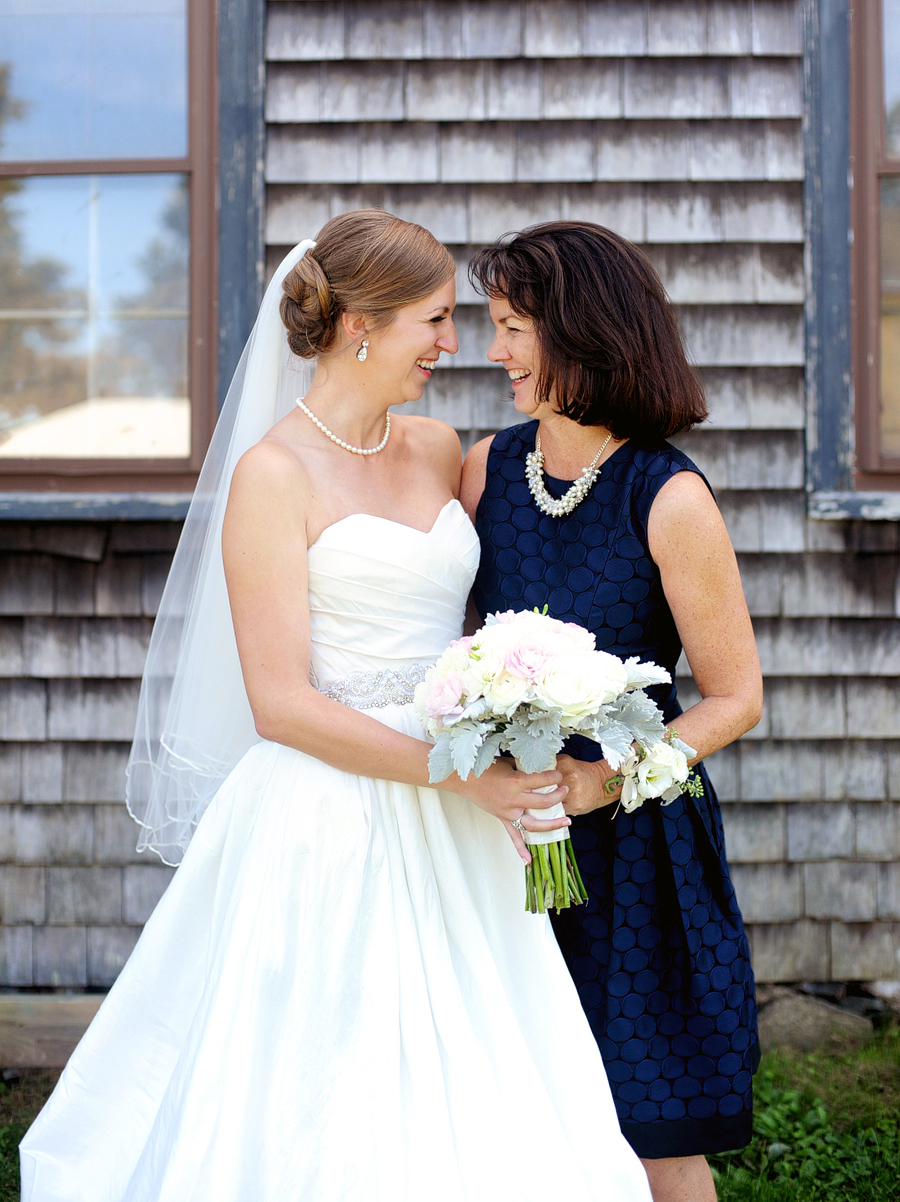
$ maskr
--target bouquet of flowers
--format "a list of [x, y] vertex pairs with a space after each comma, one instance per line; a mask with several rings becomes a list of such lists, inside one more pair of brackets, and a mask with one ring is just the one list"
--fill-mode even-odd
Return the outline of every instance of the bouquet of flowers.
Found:
[[[665, 728], [660, 710], [643, 689], [672, 679], [666, 670], [633, 657], [625, 661], [596, 649], [594, 636], [583, 627], [548, 617], [545, 610], [491, 614], [478, 633], [452, 642], [416, 690], [415, 702], [420, 717], [434, 744], [429, 757], [429, 779], [437, 784], [456, 771], [464, 781], [470, 772], [479, 776], [501, 752], [511, 753], [521, 771], [532, 773], [552, 768], [567, 736], [578, 733], [600, 743], [606, 760], [623, 782], [622, 806], [631, 811], [651, 796], [668, 800], [682, 792], [689, 775], [687, 756], [694, 752]], [[526, 909], [534, 913], [585, 902], [586, 894], [566, 828], [543, 832], [524, 832], [533, 857], [526, 871]], [[546, 810], [529, 810], [538, 820], [563, 815], [562, 804]]]

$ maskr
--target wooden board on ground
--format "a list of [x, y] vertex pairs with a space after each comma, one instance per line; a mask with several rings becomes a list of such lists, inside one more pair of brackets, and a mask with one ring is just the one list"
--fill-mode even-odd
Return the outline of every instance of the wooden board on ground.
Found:
[[103, 995], [47, 995], [0, 995], [0, 1068], [63, 1067], [103, 1001]]

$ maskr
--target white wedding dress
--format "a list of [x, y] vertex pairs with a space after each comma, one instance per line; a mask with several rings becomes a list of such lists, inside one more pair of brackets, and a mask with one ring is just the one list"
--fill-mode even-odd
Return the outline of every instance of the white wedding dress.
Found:
[[[540, 1202], [650, 1202], [645, 1172], [620, 1133], [603, 1066], [547, 920], [523, 911], [523, 868], [500, 822], [454, 794], [350, 775], [293, 749], [262, 740], [246, 754], [214, 797], [172, 882], [51, 1097], [22, 1143], [23, 1202]], [[313, 671], [318, 688], [345, 690], [353, 674], [405, 669], [434, 660], [457, 635], [479, 554], [476, 536], [458, 501], [451, 501], [428, 533], [366, 514], [348, 517], [327, 528], [309, 552]], [[423, 737], [411, 704], [393, 702], [367, 711], [391, 727]]]

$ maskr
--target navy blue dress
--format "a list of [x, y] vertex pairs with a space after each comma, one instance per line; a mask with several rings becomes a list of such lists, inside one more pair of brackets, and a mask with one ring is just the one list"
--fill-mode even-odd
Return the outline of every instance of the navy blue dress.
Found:
[[[719, 806], [704, 766], [698, 766], [706, 791], [700, 800], [684, 794], [666, 807], [651, 801], [630, 815], [612, 805], [575, 818], [570, 832], [589, 895], [588, 904], [553, 915], [553, 925], [606, 1066], [623, 1132], [640, 1157], [657, 1158], [709, 1154], [745, 1146], [751, 1138], [752, 1076], [759, 1061], [754, 984], [748, 946], [727, 865]], [[666, 443], [650, 446], [627, 442], [607, 460], [590, 495], [570, 515], [558, 519], [539, 513], [525, 480], [525, 455], [534, 448], [536, 421], [505, 430], [495, 437], [488, 456], [486, 486], [475, 520], [483, 552], [473, 595], [479, 613], [548, 607], [551, 617], [584, 625], [595, 634], [597, 647], [624, 658], [635, 654], [674, 671], [682, 647], [648, 544], [647, 523], [654, 496], [671, 476], [683, 470], [700, 472], [683, 453]], [[669, 721], [681, 714], [674, 683], [649, 690]], [[602, 757], [599, 745], [580, 737], [569, 741], [565, 751], [584, 761]], [[571, 482], [545, 478], [550, 494], [561, 497]]]

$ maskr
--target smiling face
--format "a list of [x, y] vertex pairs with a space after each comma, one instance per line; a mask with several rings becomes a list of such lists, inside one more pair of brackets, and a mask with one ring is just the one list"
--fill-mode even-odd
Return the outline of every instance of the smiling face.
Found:
[[397, 398], [392, 404], [418, 400], [438, 361], [441, 351], [454, 355], [459, 348], [452, 316], [455, 303], [455, 279], [450, 279], [445, 285], [424, 299], [399, 309], [389, 325], [373, 332], [369, 337], [368, 361], [361, 365], [361, 371], [377, 372]]
[[490, 312], [496, 333], [487, 354], [489, 361], [502, 364], [508, 374], [513, 388], [515, 408], [525, 416], [534, 416], [543, 404], [537, 399], [536, 380], [539, 368], [539, 349], [532, 319], [515, 313], [505, 297], [491, 297], [490, 302]]

